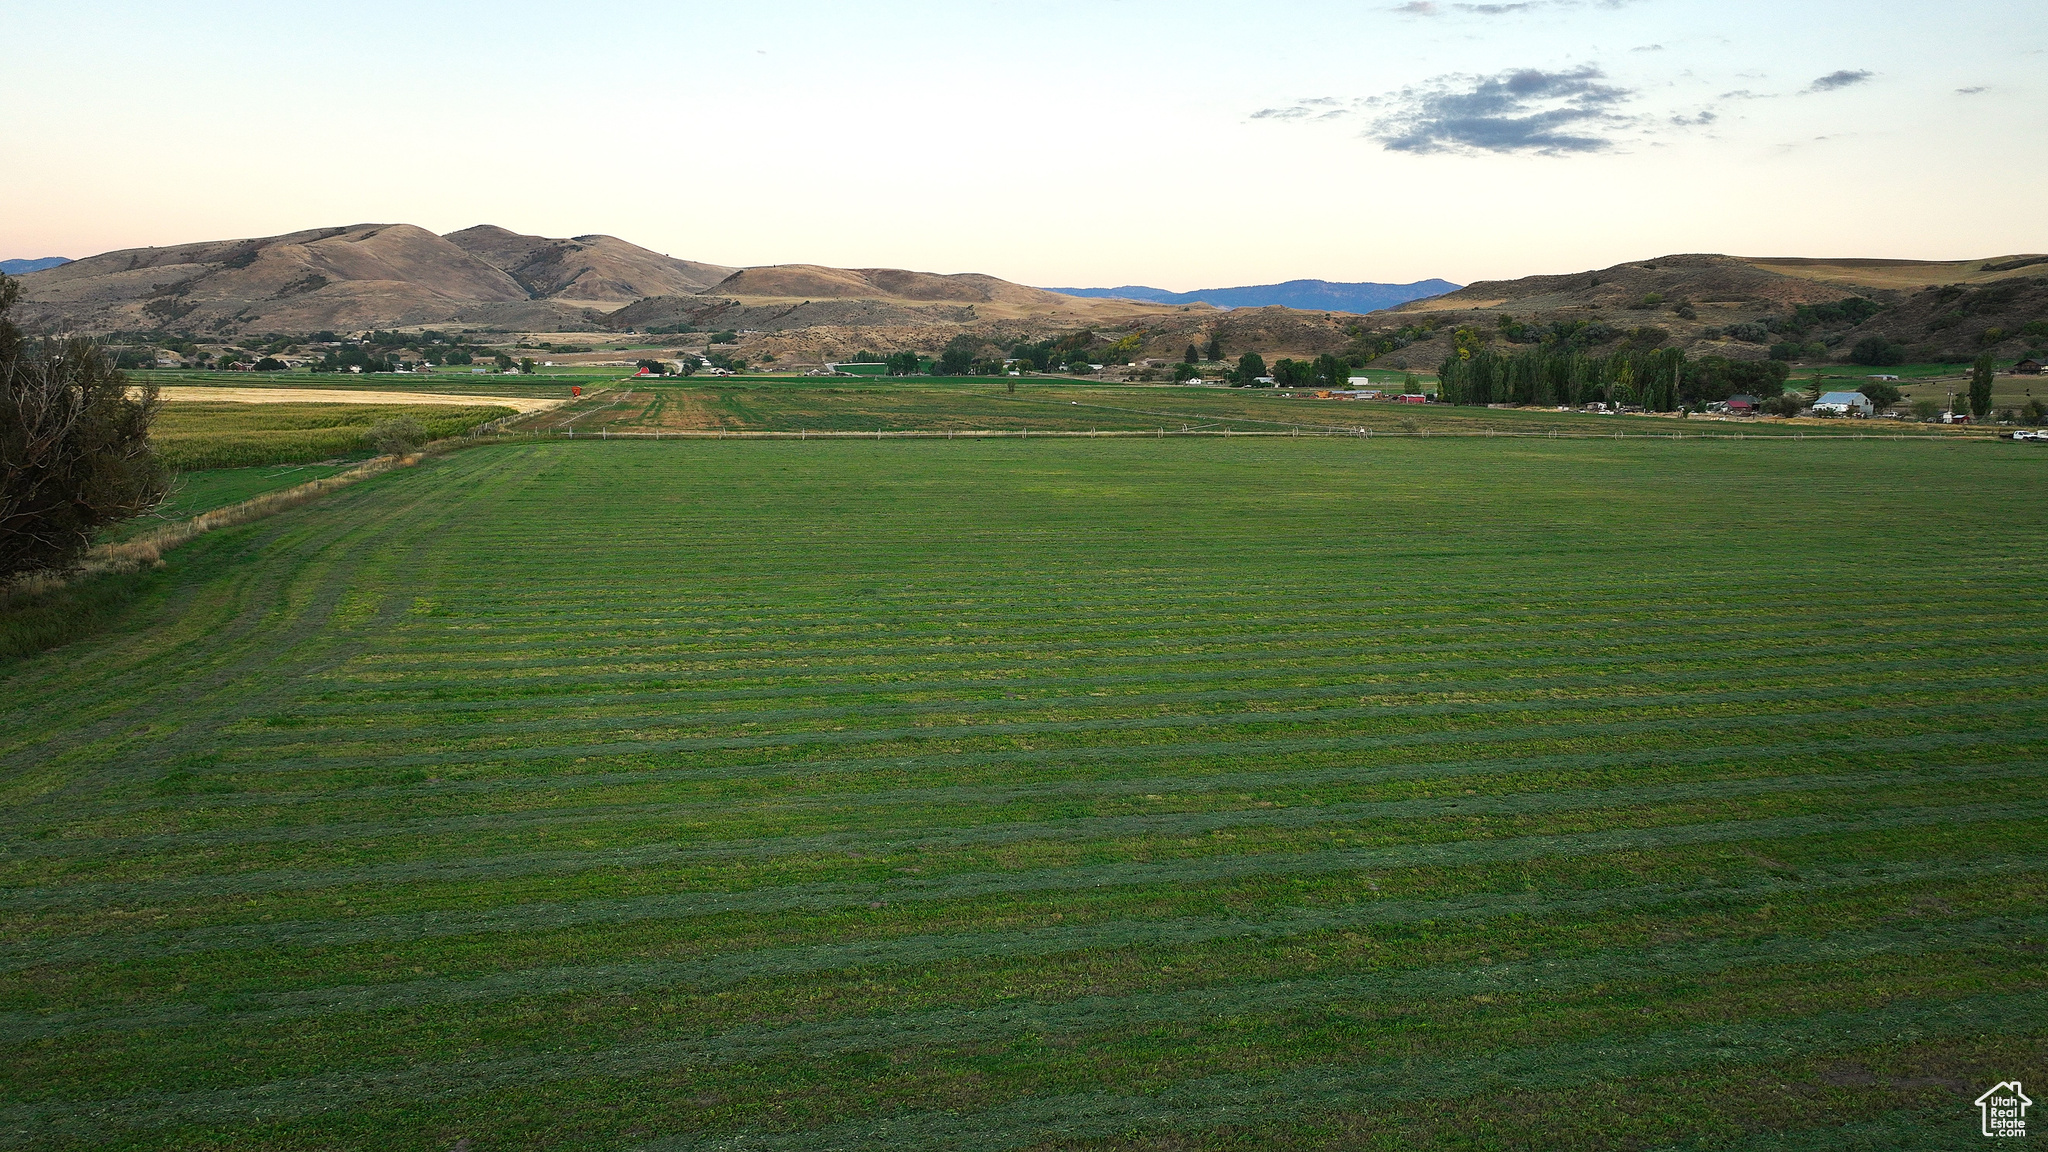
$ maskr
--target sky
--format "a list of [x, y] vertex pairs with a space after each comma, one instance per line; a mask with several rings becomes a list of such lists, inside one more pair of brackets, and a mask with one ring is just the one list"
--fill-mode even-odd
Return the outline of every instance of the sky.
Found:
[[1474, 280], [1582, 270], [1674, 252], [1952, 259], [2048, 250], [2048, 12], [2040, 0], [1526, 0], [1512, 3], [1144, 0], [777, 3], [277, 0], [0, 0], [10, 59], [0, 85], [0, 258], [60, 256], [368, 222], [411, 222], [443, 233], [483, 222], [554, 237], [606, 232], [678, 257], [732, 265], [795, 263], [987, 273], [1035, 285], [1205, 288], [1303, 278], [1355, 281]]

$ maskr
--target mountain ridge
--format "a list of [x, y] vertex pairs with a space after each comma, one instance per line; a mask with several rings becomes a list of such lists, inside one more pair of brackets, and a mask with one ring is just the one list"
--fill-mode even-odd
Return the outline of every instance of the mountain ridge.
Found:
[[57, 266], [72, 262], [70, 258], [60, 257], [44, 257], [42, 258], [14, 259], [0, 260], [0, 274], [16, 276]]
[[1280, 306], [1312, 311], [1333, 311], [1365, 314], [1456, 290], [1463, 286], [1437, 278], [1404, 284], [1369, 282], [1334, 282], [1316, 279], [1298, 279], [1270, 284], [1176, 292], [1139, 285], [1127, 285], [1115, 288], [1044, 288], [1048, 292], [1084, 298], [1117, 298], [1164, 304], [1204, 303], [1223, 308]]

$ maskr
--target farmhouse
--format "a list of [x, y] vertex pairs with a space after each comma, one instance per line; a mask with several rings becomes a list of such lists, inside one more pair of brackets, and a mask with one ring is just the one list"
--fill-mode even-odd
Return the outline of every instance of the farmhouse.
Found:
[[2029, 357], [2020, 360], [2016, 363], [2012, 371], [2016, 374], [2037, 375], [2042, 373], [2044, 362], [2041, 358]]
[[1757, 398], [1747, 394], [1736, 394], [1728, 399], [1725, 403], [1726, 411], [1733, 414], [1754, 414], [1758, 406]]
[[1845, 391], [1833, 391], [1823, 394], [1813, 406], [1813, 414], [1824, 416], [1855, 416], [1868, 417], [1874, 414], [1875, 407], [1869, 398], [1859, 392]]

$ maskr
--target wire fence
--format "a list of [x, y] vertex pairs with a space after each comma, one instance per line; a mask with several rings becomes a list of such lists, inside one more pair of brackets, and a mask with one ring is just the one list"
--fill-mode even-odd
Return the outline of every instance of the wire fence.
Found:
[[1434, 429], [1306, 428], [1241, 430], [1211, 425], [1145, 429], [836, 429], [752, 430], [722, 429], [617, 429], [610, 427], [580, 431], [573, 427], [537, 429], [505, 429], [500, 420], [472, 429], [470, 439], [527, 440], [531, 439], [616, 440], [1012, 439], [1083, 438], [1276, 438], [1423, 439], [1446, 438], [1613, 440], [1827, 441], [1868, 440], [1943, 442], [1996, 440], [2000, 436], [1989, 433], [1866, 432], [1862, 431], [1760, 433], [1741, 431], [1583, 431], [1550, 429], [1521, 431], [1490, 429], [1454, 430]]

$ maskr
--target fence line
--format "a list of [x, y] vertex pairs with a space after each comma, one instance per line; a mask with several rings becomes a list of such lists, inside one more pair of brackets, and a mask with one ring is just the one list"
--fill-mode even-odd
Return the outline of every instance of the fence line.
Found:
[[[1804, 433], [1747, 435], [1743, 432], [1677, 432], [1471, 429], [1465, 430], [1308, 429], [1297, 427], [1286, 430], [1244, 430], [1200, 428], [1133, 430], [969, 429], [782, 430], [686, 429], [620, 430], [608, 426], [593, 432], [566, 428], [506, 430], [495, 421], [470, 430], [469, 438], [507, 440], [555, 438], [593, 440], [761, 440], [856, 439], [1133, 438], [1195, 437], [1202, 438], [1286, 438], [1311, 437], [1368, 439], [1378, 437], [1455, 438], [1702, 440], [1756, 440], [1804, 442]], [[1987, 441], [1998, 437], [1966, 433], [1894, 433], [1883, 435], [1846, 431], [1842, 433], [1820, 433], [1811, 438], [1818, 441], [1881, 439], [1928, 442]]]

